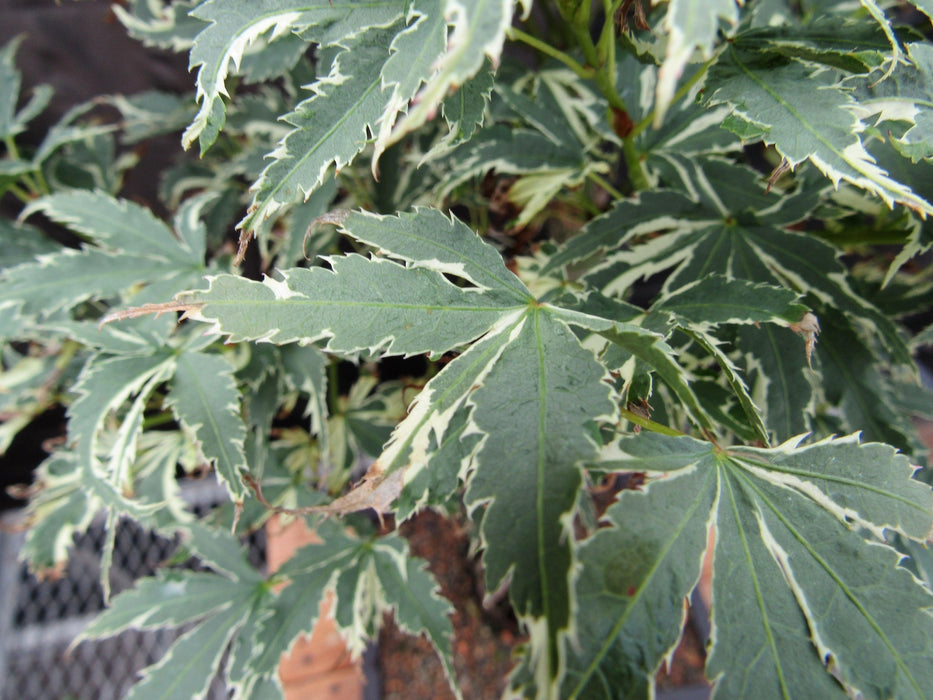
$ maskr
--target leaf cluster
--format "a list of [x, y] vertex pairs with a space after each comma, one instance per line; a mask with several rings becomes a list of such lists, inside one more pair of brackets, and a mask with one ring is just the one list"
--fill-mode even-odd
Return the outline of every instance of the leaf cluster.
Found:
[[[64, 566], [71, 537], [103, 509], [109, 521], [102, 579], [106, 583], [117, 518], [128, 517], [180, 539], [206, 570], [169, 569], [117, 598], [81, 639], [194, 623], [131, 692], [131, 697], [202, 697], [219, 670], [236, 698], [281, 697], [278, 659], [319, 618], [325, 600], [352, 653], [359, 654], [391, 610], [402, 628], [431, 640], [457, 693], [449, 604], [393, 527], [427, 507], [468, 518], [489, 591], [504, 590], [526, 637], [508, 684], [515, 696], [546, 698], [653, 697], [656, 674], [680, 641], [686, 604], [708, 564], [712, 630], [705, 669], [715, 697], [930, 697], [933, 693], [929, 535], [933, 518], [926, 450], [910, 417], [933, 415], [916, 356], [933, 338], [923, 324], [932, 301], [930, 273], [921, 256], [933, 243], [930, 6], [916, 1], [913, 27], [875, 2], [717, 2], [614, 0], [601, 4], [376, 0], [179, 0], [165, 4], [136, 0], [114, 9], [129, 33], [147, 44], [189, 53], [196, 76], [192, 94], [114, 96], [72, 109], [30, 153], [16, 139], [49, 101], [48, 87], [21, 98], [15, 39], [0, 51], [0, 195], [20, 202], [18, 219], [0, 221], [1, 450], [49, 406], [66, 405], [68, 420], [62, 443], [39, 468], [25, 555], [37, 572]], [[162, 174], [159, 206], [173, 213], [168, 222], [119, 194], [132, 145], [167, 132], [199, 151]], [[305, 519], [320, 537], [273, 573], [248, 565], [238, 539], [276, 513]], [[198, 519], [179, 496], [179, 478], [214, 472], [231, 502]], [[120, 116], [115, 124], [94, 111], [104, 102]], [[388, 376], [391, 357], [407, 362], [400, 376]], [[246, 276], [236, 267], [245, 257], [260, 274]]]

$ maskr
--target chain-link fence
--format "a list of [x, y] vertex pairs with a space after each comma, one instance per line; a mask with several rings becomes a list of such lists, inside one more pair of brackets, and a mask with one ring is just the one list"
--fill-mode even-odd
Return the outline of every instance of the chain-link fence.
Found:
[[[85, 642], [70, 650], [70, 643], [104, 606], [100, 575], [100, 559], [105, 537], [105, 518], [99, 517], [84, 535], [76, 536], [66, 570], [59, 579], [39, 581], [16, 561], [24, 536], [15, 531], [15, 517], [6, 516], [5, 528], [0, 529], [0, 696], [5, 700], [115, 700], [125, 696], [141, 669], [157, 661], [186, 628], [126, 632], [106, 640]], [[125, 519], [118, 522], [110, 583], [114, 594], [132, 586], [135, 580], [153, 573], [178, 545]], [[182, 492], [197, 513], [223, 500], [224, 493], [206, 480]], [[265, 540], [262, 530], [249, 539], [250, 560], [259, 567], [265, 563]], [[223, 684], [216, 680], [208, 696], [211, 700], [227, 697]]]

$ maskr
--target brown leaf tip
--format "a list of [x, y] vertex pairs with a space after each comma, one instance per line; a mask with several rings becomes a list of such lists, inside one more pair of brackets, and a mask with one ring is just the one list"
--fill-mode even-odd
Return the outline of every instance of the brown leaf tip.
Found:
[[186, 315], [193, 311], [199, 310], [203, 305], [202, 303], [191, 303], [167, 302], [165, 303], [151, 303], [136, 307], [110, 312], [101, 319], [98, 325], [99, 329], [112, 322], [122, 320], [130, 319], [152, 314], [158, 316], [164, 313], [175, 312], [182, 312]]
[[813, 313], [807, 312], [798, 323], [793, 323], [788, 327], [796, 333], [803, 336], [805, 340], [805, 349], [808, 365], [812, 370], [812, 354], [816, 344], [816, 337], [821, 331], [818, 319]]

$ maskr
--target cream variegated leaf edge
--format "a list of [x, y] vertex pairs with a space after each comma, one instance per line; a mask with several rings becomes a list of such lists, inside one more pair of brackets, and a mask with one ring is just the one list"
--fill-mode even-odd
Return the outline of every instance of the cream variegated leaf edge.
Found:
[[435, 73], [416, 95], [413, 107], [397, 121], [390, 135], [381, 141], [380, 145], [390, 145], [420, 127], [433, 116], [451, 89], [455, 89], [479, 72], [488, 57], [494, 66], [498, 64], [506, 36], [506, 31], [511, 24], [517, 5], [522, 4], [525, 14], [529, 13], [531, 3], [523, 0], [445, 0], [444, 13], [452, 28], [447, 41], [447, 50], [439, 62]]
[[[877, 165], [861, 139], [866, 127], [854, 112], [855, 101], [831, 73], [797, 60], [780, 61], [769, 65], [748, 49], [729, 45], [718, 56], [707, 77], [707, 104], [714, 105], [725, 103], [732, 106], [734, 112], [726, 121], [727, 127], [746, 138], [754, 136], [775, 147], [791, 168], [808, 159], [837, 186], [843, 180], [876, 195], [890, 207], [902, 204], [924, 217], [933, 212], [933, 205]], [[806, 91], [800, 91], [799, 86], [804, 80], [813, 86]]]
[[735, 25], [739, 17], [739, 7], [745, 0], [716, 0], [701, 3], [690, 0], [671, 0], [662, 24], [668, 36], [664, 59], [658, 72], [655, 96], [654, 127], [660, 127], [673, 99], [677, 84], [690, 58], [698, 48], [707, 59], [711, 56], [720, 18]]
[[198, 112], [181, 139], [187, 149], [198, 139], [202, 154], [212, 145], [225, 121], [225, 107], [221, 98], [227, 94], [225, 82], [231, 67], [236, 69], [250, 44], [268, 32], [273, 39], [287, 33], [299, 33], [307, 42], [318, 41], [324, 46], [333, 44], [373, 26], [387, 26], [401, 16], [405, 4], [397, 0], [384, 0], [361, 7], [347, 0], [302, 2], [291, 0], [227, 0], [221, 2], [207, 0], [193, 10], [191, 14], [209, 24], [195, 38], [190, 57], [190, 66], [198, 69], [196, 97], [200, 104]]
[[[892, 532], [924, 542], [933, 529], [933, 494], [928, 486], [911, 478], [915, 468], [897, 450], [879, 443], [861, 443], [857, 434], [806, 444], [802, 436], [770, 449], [744, 447], [722, 448], [690, 438], [645, 433], [609, 444], [595, 464], [601, 469], [645, 472], [649, 477], [648, 495], [633, 493], [624, 497], [650, 499], [655, 480], [662, 489], [668, 480], [679, 481], [684, 473], [716, 473], [716, 493], [710, 525], [717, 534], [713, 568], [713, 635], [706, 671], [714, 683], [714, 697], [734, 697], [741, 687], [761, 697], [788, 695], [843, 696], [834, 676], [849, 690], [870, 697], [925, 697], [933, 686], [933, 675], [919, 660], [933, 645], [933, 595], [898, 564], [901, 556], [884, 542]], [[626, 518], [609, 524], [626, 529], [625, 542], [646, 548], [656, 529], [639, 530], [639, 522]], [[624, 638], [643, 633], [617, 624], [606, 637], [585, 640], [591, 648], [604, 651]], [[606, 613], [626, 619], [630, 596], [621, 595], [612, 603], [619, 611]], [[702, 490], [691, 489], [690, 502], [705, 498]], [[825, 658], [833, 659], [833, 674], [825, 672]], [[793, 660], [794, 667], [807, 672], [791, 674], [786, 665]], [[697, 558], [705, 536], [694, 547]], [[734, 602], [730, 605], [716, 604], [723, 598]], [[668, 621], [679, 630], [680, 620]], [[600, 668], [593, 662], [588, 674]], [[596, 559], [595, 568], [607, 565]]]

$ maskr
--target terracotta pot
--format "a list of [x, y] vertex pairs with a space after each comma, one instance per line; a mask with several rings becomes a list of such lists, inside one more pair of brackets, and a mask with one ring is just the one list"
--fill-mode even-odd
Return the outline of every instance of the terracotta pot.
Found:
[[[360, 660], [353, 661], [338, 632], [330, 612], [331, 601], [329, 596], [322, 604], [320, 617], [310, 637], [302, 635], [295, 643], [290, 653], [283, 656], [278, 670], [285, 692], [285, 700], [304, 700], [311, 698], [318, 700], [363, 700], [364, 677]], [[307, 528], [300, 518], [293, 519], [285, 526], [277, 517], [270, 520], [266, 527], [267, 539], [267, 562], [270, 571], [274, 571], [292, 556], [295, 551], [302, 546], [320, 541], [314, 532]]]

